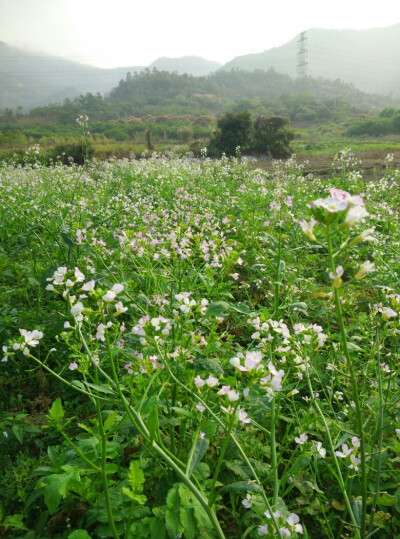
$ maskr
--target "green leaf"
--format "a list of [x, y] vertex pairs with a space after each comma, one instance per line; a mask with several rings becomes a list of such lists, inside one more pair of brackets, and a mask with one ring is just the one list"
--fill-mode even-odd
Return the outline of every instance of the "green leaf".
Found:
[[145, 402], [142, 409], [142, 413], [145, 414], [149, 413], [154, 407], [155, 406], [159, 403], [159, 399], [157, 395], [153, 395]]
[[141, 505], [145, 504], [147, 500], [147, 497], [143, 494], [138, 494], [133, 492], [129, 489], [126, 487], [122, 487], [122, 492], [132, 500], [135, 501]]
[[24, 429], [19, 425], [13, 425], [11, 430], [21, 445], [23, 443]]
[[195, 446], [189, 466], [188, 472], [188, 476], [190, 476], [197, 465], [203, 458], [207, 450], [209, 445], [209, 441], [204, 438], [200, 438], [195, 442]]
[[109, 431], [114, 425], [116, 421], [118, 415], [116, 411], [114, 411], [109, 414], [104, 422], [104, 429], [105, 431]]
[[74, 247], [75, 245], [74, 241], [65, 233], [61, 233], [61, 237], [64, 243], [69, 247]]
[[180, 511], [181, 503], [178, 488], [179, 490], [179, 484], [175, 484], [168, 492], [166, 501], [167, 505], [167, 509], [165, 514], [165, 518], [167, 531], [170, 536], [174, 538], [183, 533], [184, 530], [180, 520]]
[[379, 495], [377, 499], [377, 503], [378, 505], [387, 506], [395, 506], [397, 502], [397, 497], [393, 495], [390, 495], [386, 493], [382, 493], [384, 494]]
[[357, 525], [359, 526], [361, 525], [362, 509], [362, 504], [361, 500], [355, 498], [352, 502], [352, 508], [354, 517]]
[[148, 418], [147, 425], [150, 435], [150, 441], [151, 443], [154, 439], [159, 430], [158, 411], [158, 406], [154, 406], [156, 407], [153, 407], [149, 414]]
[[180, 520], [183, 526], [185, 538], [190, 539], [195, 539], [196, 535], [197, 528], [196, 521], [194, 514], [194, 510], [190, 491], [182, 482], [179, 486], [179, 495], [181, 500], [180, 515]]
[[225, 486], [221, 488], [221, 492], [247, 491], [257, 492], [261, 490], [261, 489], [258, 484], [245, 481], [240, 481]]
[[45, 478], [46, 486], [45, 484], [44, 499], [47, 507], [51, 515], [55, 513], [58, 507], [61, 498], [67, 495], [71, 483], [78, 482], [80, 481], [79, 470], [75, 467], [66, 465], [61, 467], [65, 473], [59, 474], [53, 474]]
[[53, 403], [49, 411], [49, 413], [47, 417], [50, 423], [59, 423], [64, 416], [65, 413], [63, 409], [62, 404], [60, 397], [58, 397]]
[[28, 530], [28, 528], [22, 523], [23, 515], [19, 514], [15, 514], [13, 515], [8, 516], [1, 522], [1, 526], [5, 528], [6, 529], [10, 528], [14, 528], [24, 530]]
[[238, 303], [236, 304], [231, 304], [230, 307], [235, 311], [244, 314], [249, 314], [250, 310], [248, 306], [244, 303]]
[[220, 301], [222, 302], [217, 302], [209, 304], [207, 310], [207, 314], [208, 316], [219, 317], [226, 315], [227, 311], [229, 311], [230, 308], [228, 303], [224, 302]]
[[[116, 393], [107, 386], [104, 386], [87, 382], [86, 381], [82, 383], [84, 384], [84, 385], [92, 389], [101, 393], [109, 394], [113, 395]], [[75, 382], [74, 380], [73, 384]]]
[[80, 529], [73, 531], [69, 536], [68, 534], [68, 539], [91, 539], [91, 536], [84, 530]]
[[140, 461], [135, 460], [130, 463], [128, 475], [128, 481], [131, 488], [133, 492], [137, 493], [141, 493], [143, 490], [143, 485], [145, 478], [142, 470], [140, 467]]

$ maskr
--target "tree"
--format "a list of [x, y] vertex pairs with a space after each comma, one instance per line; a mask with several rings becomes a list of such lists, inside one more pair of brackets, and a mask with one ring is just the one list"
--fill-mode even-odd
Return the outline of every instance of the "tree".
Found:
[[277, 116], [267, 116], [261, 115], [255, 120], [253, 128], [253, 149], [258, 152], [268, 153], [274, 157], [288, 157], [291, 153], [290, 143], [294, 138], [294, 132], [286, 127], [290, 124], [288, 118]]
[[240, 146], [241, 151], [245, 151], [249, 149], [251, 144], [252, 125], [251, 116], [247, 111], [236, 113], [228, 112], [218, 120], [216, 133], [212, 136], [210, 146], [228, 155], [236, 155], [236, 147]]

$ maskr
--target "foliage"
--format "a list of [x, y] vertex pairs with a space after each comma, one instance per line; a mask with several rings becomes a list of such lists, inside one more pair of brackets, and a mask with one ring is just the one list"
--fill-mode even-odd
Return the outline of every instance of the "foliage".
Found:
[[399, 385], [399, 244], [400, 172], [391, 155], [386, 159], [380, 180], [364, 184], [358, 160], [349, 150], [335, 165], [328, 180], [306, 177], [294, 158], [274, 162], [271, 173], [249, 167], [245, 158], [212, 160], [203, 153], [200, 159], [177, 159], [167, 154], [132, 160], [89, 161], [82, 165], [45, 167], [40, 161], [24, 168], [1, 164], [0, 277], [2, 360], [0, 364], [0, 445], [2, 501], [0, 533], [10, 537], [166, 537], [300, 537], [359, 537], [365, 532], [380, 539], [400, 535], [398, 474], [400, 442]]
[[214, 148], [230, 156], [235, 155], [239, 146], [241, 151], [246, 151], [250, 148], [251, 142], [252, 124], [250, 114], [246, 111], [243, 112], [235, 113], [228, 112], [218, 120], [216, 132], [213, 135], [210, 142], [210, 149]]
[[275, 157], [288, 157], [291, 153], [290, 143], [294, 138], [294, 133], [287, 128], [289, 121], [288, 119], [277, 116], [265, 117], [267, 116], [260, 116], [254, 121], [253, 134], [253, 147], [255, 151], [265, 152]]

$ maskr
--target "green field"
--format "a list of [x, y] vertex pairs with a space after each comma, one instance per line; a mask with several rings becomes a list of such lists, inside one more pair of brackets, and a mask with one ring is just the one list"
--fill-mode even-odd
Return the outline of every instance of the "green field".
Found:
[[374, 169], [374, 181], [368, 181], [356, 154], [329, 165], [329, 175], [311, 175], [295, 158], [270, 163], [267, 170], [241, 159], [178, 158], [155, 153], [150, 159], [91, 160], [82, 166], [43, 166], [33, 152], [29, 166], [0, 165], [0, 296], [1, 300], [0, 339], [4, 351], [0, 365], [0, 536], [14, 538], [208, 538], [307, 537], [311, 538], [372, 537], [381, 539], [400, 536], [400, 490], [398, 482], [400, 441], [399, 381], [400, 245], [400, 173], [397, 143], [394, 156], [383, 157]]

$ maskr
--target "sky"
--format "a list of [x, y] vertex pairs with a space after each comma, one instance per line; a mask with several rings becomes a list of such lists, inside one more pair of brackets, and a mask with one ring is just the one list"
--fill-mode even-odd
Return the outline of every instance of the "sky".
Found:
[[393, 0], [381, 0], [377, 2], [357, 0], [338, 0], [329, 3], [323, 0], [203, 0], [199, 3], [188, 0], [0, 0], [0, 41], [34, 52], [40, 52], [103, 68], [148, 65], [159, 57], [200, 56], [207, 59], [225, 63], [237, 56], [262, 51], [285, 44], [303, 31], [312, 28], [345, 29], [362, 29], [390, 26], [400, 22], [400, 3]]

